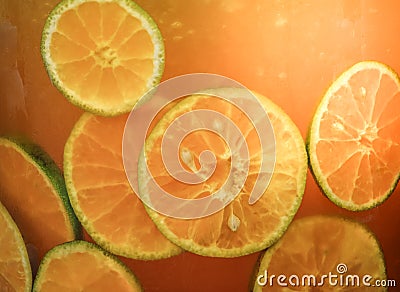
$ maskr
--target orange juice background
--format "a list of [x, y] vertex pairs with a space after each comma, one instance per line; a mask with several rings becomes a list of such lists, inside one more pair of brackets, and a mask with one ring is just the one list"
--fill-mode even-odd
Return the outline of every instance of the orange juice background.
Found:
[[[196, 72], [218, 73], [233, 78], [246, 86], [267, 96], [284, 109], [295, 122], [305, 137], [315, 109], [325, 90], [340, 73], [358, 61], [373, 59], [387, 64], [400, 74], [400, 1], [365, 0], [334, 1], [320, 0], [288, 1], [290, 0], [136, 0], [154, 18], [164, 36], [166, 49], [166, 64], [163, 80], [182, 74]], [[42, 146], [61, 167], [64, 144], [72, 127], [82, 112], [68, 102], [51, 84], [43, 66], [39, 49], [42, 28], [48, 13], [59, 0], [40, 1], [26, 0], [0, 0], [0, 116], [0, 134], [23, 134]], [[171, 259], [149, 262], [124, 259], [136, 274], [147, 291], [246, 291], [258, 254], [232, 259], [207, 258], [185, 253]], [[340, 209], [324, 197], [309, 173], [303, 202], [296, 217], [312, 214], [339, 214], [356, 219], [367, 224], [377, 236], [383, 248], [387, 264], [388, 278], [396, 280], [400, 286], [400, 188], [382, 205], [369, 211], [355, 213]]]

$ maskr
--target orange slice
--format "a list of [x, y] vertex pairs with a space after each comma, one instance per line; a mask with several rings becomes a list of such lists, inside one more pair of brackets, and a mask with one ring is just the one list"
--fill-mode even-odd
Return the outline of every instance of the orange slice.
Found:
[[69, 101], [85, 110], [101, 115], [109, 116], [129, 112], [143, 94], [159, 82], [164, 69], [164, 49], [162, 37], [156, 25], [149, 15], [134, 2], [129, 0], [96, 0], [92, 1], [80, 0], [64, 0], [59, 3], [50, 14], [45, 25], [42, 38], [41, 51], [45, 66], [52, 83], [62, 92]]
[[49, 292], [54, 291], [59, 292], [66, 291], [94, 291], [98, 292], [105, 291], [142, 291], [141, 286], [131, 270], [127, 267], [114, 256], [91, 243], [84, 241], [73, 241], [56, 246], [46, 254], [41, 263], [32, 290], [36, 292], [43, 291]]
[[365, 61], [355, 65], [342, 74], [330, 87], [323, 98], [313, 119], [308, 138], [308, 149], [312, 171], [318, 183], [328, 198], [340, 207], [355, 211], [368, 209], [378, 205], [385, 201], [393, 191], [399, 178], [400, 172], [400, 81], [395, 72], [385, 65], [377, 62]]
[[22, 237], [17, 226], [8, 212], [0, 202], [0, 231], [1, 229], [0, 238], [0, 291], [23, 291], [27, 292], [31, 291], [32, 279], [31, 267], [30, 266], [28, 254]]
[[0, 138], [0, 200], [9, 211], [19, 228], [27, 245], [31, 246], [40, 258], [50, 249], [56, 245], [64, 242], [73, 240], [82, 235], [80, 225], [70, 205], [63, 178], [60, 171], [56, 165], [46, 153], [36, 145], [20, 140], [5, 138]]
[[376, 287], [380, 283], [384, 284], [389, 282], [378, 282], [386, 279], [386, 271], [384, 257], [379, 243], [372, 232], [360, 223], [339, 217], [323, 216], [309, 216], [294, 221], [280, 240], [273, 246], [266, 251], [261, 260], [255, 276], [254, 291], [309, 291], [313, 290], [324, 291], [387, 291], [384, 287]]
[[[257, 97], [268, 114], [275, 133], [276, 153], [275, 169], [268, 187], [259, 200], [249, 205], [249, 199], [260, 169], [261, 150], [260, 143], [252, 123], [240, 109], [228, 101], [215, 96], [236, 97], [243, 93], [242, 89], [225, 88], [209, 91], [207, 95], [197, 94], [186, 97], [165, 114], [155, 126], [146, 140], [144, 148], [144, 159], [139, 159], [139, 193], [144, 198], [153, 198], [148, 189], [149, 175], [143, 170], [147, 167], [152, 177], [162, 189], [176, 197], [193, 200], [206, 197], [218, 191], [224, 183], [231, 168], [230, 164], [234, 153], [229, 152], [225, 143], [218, 135], [206, 129], [193, 131], [183, 139], [179, 146], [179, 162], [189, 171], [197, 171], [199, 167], [199, 154], [209, 149], [215, 156], [217, 162], [215, 170], [211, 176], [203, 182], [195, 184], [187, 184], [179, 181], [170, 175], [165, 165], [161, 154], [163, 137], [171, 123], [179, 117], [197, 110], [209, 110], [217, 112], [232, 120], [244, 136], [250, 155], [248, 175], [237, 197], [223, 209], [211, 215], [202, 218], [182, 219], [165, 216], [149, 207], [145, 208], [162, 233], [174, 243], [191, 252], [205, 256], [226, 257], [235, 257], [259, 251], [273, 244], [283, 234], [296, 212], [301, 202], [306, 180], [307, 160], [304, 143], [299, 131], [291, 120], [280, 108], [265, 97], [257, 94]], [[231, 166], [241, 175], [240, 166]], [[215, 122], [215, 127], [226, 127], [221, 123]], [[187, 123], [197, 124], [195, 119]], [[232, 189], [237, 187], [233, 179]]]
[[85, 229], [96, 242], [105, 249], [115, 254], [131, 258], [142, 259], [158, 259], [168, 257], [180, 253], [181, 249], [173, 244], [162, 235], [148, 216], [141, 201], [133, 191], [126, 177], [122, 159], [122, 138], [127, 115], [110, 118], [105, 118], [86, 113], [76, 123], [66, 144], [64, 155], [64, 168], [66, 183], [72, 206]]

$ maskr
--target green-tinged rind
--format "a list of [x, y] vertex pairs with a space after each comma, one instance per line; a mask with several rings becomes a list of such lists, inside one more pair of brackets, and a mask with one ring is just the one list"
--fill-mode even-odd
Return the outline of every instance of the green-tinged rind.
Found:
[[324, 95], [315, 112], [306, 139], [306, 147], [309, 159], [310, 170], [319, 187], [326, 197], [335, 204], [340, 207], [352, 211], [361, 211], [368, 210], [380, 205], [386, 201], [394, 191], [400, 178], [400, 173], [394, 181], [392, 185], [388, 186], [388, 190], [385, 196], [379, 197], [378, 200], [374, 200], [369, 203], [359, 205], [351, 202], [340, 199], [332, 190], [320, 170], [318, 160], [315, 154], [316, 141], [318, 141], [318, 133], [320, 118], [322, 115], [324, 108], [328, 102], [334, 90], [337, 89], [337, 85], [343, 84], [353, 73], [366, 68], [376, 68], [386, 73], [393, 78], [393, 79], [397, 84], [400, 91], [400, 79], [397, 73], [387, 65], [374, 61], [363, 61], [354, 65], [343, 73], [333, 82]]
[[254, 264], [249, 280], [248, 285], [248, 290], [246, 290], [250, 292], [253, 291], [254, 282], [255, 283], [256, 283], [259, 270], [263, 256], [264, 256], [265, 250], [259, 253], [256, 261]]
[[64, 174], [69, 197], [73, 210], [74, 208], [75, 213], [85, 230], [98, 245], [104, 249], [114, 254], [128, 258], [143, 260], [157, 260], [171, 257], [179, 254], [183, 252], [183, 250], [177, 246], [162, 252], [144, 252], [139, 250], [134, 246], [125, 244], [124, 246], [114, 244], [102, 236], [96, 229], [93, 224], [85, 214], [81, 208], [79, 202], [76, 189], [72, 177], [72, 163], [71, 165], [73, 148], [75, 139], [81, 134], [81, 130], [85, 125], [88, 119], [94, 116], [90, 113], [84, 113], [76, 123], [65, 145], [64, 154]]
[[[42, 34], [40, 49], [44, 66], [53, 85], [64, 95], [67, 100], [76, 106], [88, 112], [102, 116], [115, 116], [130, 112], [137, 103], [140, 104], [144, 102], [139, 95], [137, 99], [125, 103], [117, 108], [107, 108], [107, 106], [99, 106], [97, 102], [84, 101], [74, 92], [65, 87], [58, 76], [57, 71], [50, 57], [50, 39], [53, 31], [61, 14], [70, 8], [88, 1], [84, 0], [63, 0], [57, 4], [47, 17]], [[148, 82], [147, 86], [147, 91], [149, 91], [160, 82], [164, 71], [165, 63], [165, 50], [163, 37], [157, 25], [150, 15], [134, 1], [128, 0], [96, 0], [97, 3], [108, 2], [117, 3], [130, 12], [141, 21], [152, 40], [155, 47], [155, 51], [153, 57], [154, 69], [152, 77]]]
[[[76, 252], [89, 253], [97, 257], [102, 259], [102, 262], [120, 273], [123, 278], [129, 282], [133, 288], [137, 289], [138, 292], [143, 290], [140, 283], [132, 271], [121, 261], [117, 257], [110, 253], [104, 250], [100, 247], [92, 243], [86, 241], [78, 240], [69, 242], [65, 243], [56, 246], [46, 253], [41, 262], [38, 269], [37, 275], [35, 279], [32, 291], [37, 292], [42, 291], [41, 287], [44, 275], [48, 268], [49, 263], [54, 259], [61, 258], [65, 255]], [[75, 272], [66, 270], [64, 272], [67, 278], [69, 272]], [[78, 289], [82, 287], [77, 287]]]
[[[376, 253], [370, 255], [379, 257], [381, 265], [379, 279], [387, 279], [387, 274], [385, 260], [382, 248], [380, 243], [376, 236], [366, 225], [352, 219], [334, 215], [314, 215], [295, 220], [288, 229], [300, 228], [302, 224], [312, 223], [318, 220], [336, 220], [341, 221], [345, 224], [350, 224], [358, 229], [361, 228], [368, 236], [372, 240]], [[272, 246], [264, 252], [259, 262], [256, 263], [255, 268], [257, 272], [250, 281], [252, 289], [251, 291], [256, 292], [262, 291], [262, 287], [257, 282], [257, 277], [260, 275], [264, 275], [264, 271], [267, 271], [269, 276], [274, 275], [284, 274], [286, 271], [272, 271], [268, 269], [270, 262], [275, 252], [280, 248], [281, 244], [285, 239], [284, 236]], [[298, 274], [297, 276], [309, 275], [312, 271], [298, 271], [304, 274]], [[381, 289], [378, 288], [378, 291], [387, 291], [386, 287], [380, 287]], [[339, 274], [336, 270], [332, 270], [332, 274]], [[343, 264], [349, 265], [352, 263], [348, 262]], [[321, 276], [320, 274], [316, 274], [315, 277]], [[349, 240], [349, 238], [343, 238], [343, 240]], [[340, 242], [337, 242], [337, 246], [340, 246]], [[292, 289], [297, 291], [299, 287]], [[311, 240], [308, 238], [304, 238], [304, 240]], [[338, 261], [342, 259], [334, 258]], [[347, 274], [351, 274], [350, 269]], [[301, 249], [297, 252], [301, 253]], [[274, 280], [276, 285], [276, 279], [272, 279]], [[314, 244], [311, 241], [310, 244]], [[319, 272], [314, 270], [313, 272]], [[337, 257], [336, 253], [334, 256]], [[362, 275], [357, 275], [361, 277]], [[289, 289], [288, 291], [293, 291]]]
[[[7, 223], [12, 229], [14, 232], [14, 236], [16, 240], [19, 244], [19, 251], [24, 269], [24, 276], [26, 280], [26, 284], [23, 290], [21, 290], [27, 292], [31, 291], [32, 285], [32, 273], [28, 253], [22, 236], [17, 225], [7, 210], [0, 201], [0, 216], [2, 216]], [[4, 291], [8, 291], [6, 286]]]
[[74, 212], [69, 200], [64, 179], [60, 170], [56, 164], [48, 154], [38, 145], [29, 141], [25, 138], [21, 137], [0, 137], [0, 144], [7, 144], [18, 152], [29, 162], [36, 166], [40, 171], [45, 179], [48, 179], [62, 204], [67, 215], [69, 225], [70, 225], [73, 238], [78, 239], [82, 238], [82, 228]]
[[[302, 152], [300, 156], [302, 156], [301, 165], [299, 168], [297, 184], [297, 197], [290, 210], [282, 219], [280, 226], [277, 231], [268, 238], [265, 238], [263, 242], [255, 242], [252, 244], [237, 248], [225, 249], [214, 247], [205, 247], [198, 245], [194, 245], [190, 239], [182, 239], [175, 235], [163, 222], [162, 215], [145, 204], [146, 210], [151, 218], [155, 223], [158, 229], [170, 240], [177, 245], [186, 250], [193, 253], [204, 256], [229, 258], [243, 256], [260, 251], [274, 244], [284, 234], [297, 212], [301, 204], [305, 188], [307, 173], [307, 155], [303, 139], [297, 127], [291, 119], [281, 108], [265, 97], [257, 93], [253, 92], [256, 97], [260, 99], [266, 111], [275, 113], [284, 123], [289, 128], [291, 128], [294, 139], [298, 144], [298, 150]], [[138, 180], [139, 193], [145, 197], [147, 196], [143, 183], [141, 176], [147, 175], [144, 152], [139, 156], [138, 171], [139, 175]], [[209, 89], [201, 92], [213, 95], [218, 95], [218, 90], [224, 90], [235, 91], [239, 89], [225, 88]], [[187, 99], [184, 99], [172, 108], [176, 110], [183, 106]], [[147, 138], [149, 141], [155, 134], [155, 130], [156, 126]], [[149, 149], [153, 148], [149, 145]]]

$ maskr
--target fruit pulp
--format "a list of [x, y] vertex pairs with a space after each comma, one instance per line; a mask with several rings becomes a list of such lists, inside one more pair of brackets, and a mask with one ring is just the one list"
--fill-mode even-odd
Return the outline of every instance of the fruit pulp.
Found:
[[[400, 73], [400, 42], [398, 38], [400, 23], [397, 13], [400, 3], [393, 1], [326, 1], [313, 0], [301, 1], [271, 1], [253, 0], [249, 1], [171, 0], [136, 0], [153, 17], [160, 29], [165, 41], [166, 61], [163, 80], [185, 73], [200, 72], [218, 73], [235, 79], [246, 86], [263, 94], [283, 108], [298, 126], [304, 138], [315, 109], [325, 91], [335, 78], [348, 67], [362, 60], [376, 60], [387, 64]], [[30, 0], [0, 0], [0, 93], [0, 134], [23, 134], [42, 146], [61, 167], [64, 144], [74, 124], [83, 112], [68, 102], [51, 84], [43, 66], [39, 49], [44, 20], [59, 0], [36, 1]], [[236, 291], [246, 289], [258, 254], [235, 259], [222, 259], [204, 258], [187, 253], [170, 259], [156, 262], [127, 261], [148, 291], [159, 289], [169, 291], [198, 289], [211, 291], [220, 289]], [[323, 196], [309, 173], [304, 198], [297, 216], [326, 213], [348, 216], [368, 224], [381, 242], [387, 263], [388, 277], [400, 281], [398, 270], [400, 262], [399, 239], [400, 207], [396, 200], [400, 193], [399, 187], [383, 205], [366, 212], [354, 213], [340, 209]], [[179, 277], [171, 275], [171, 267]]]

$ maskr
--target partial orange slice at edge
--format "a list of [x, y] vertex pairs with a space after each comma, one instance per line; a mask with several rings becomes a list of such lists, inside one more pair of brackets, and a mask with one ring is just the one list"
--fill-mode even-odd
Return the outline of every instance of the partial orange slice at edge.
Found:
[[182, 250], [167, 239], [160, 233], [145, 211], [142, 201], [137, 196], [132, 189], [126, 176], [122, 158], [122, 138], [127, 115], [110, 118], [101, 117], [88, 113], [84, 113], [74, 127], [66, 144], [64, 152], [64, 170], [68, 192], [73, 207], [77, 216], [85, 229], [95, 242], [105, 249], [115, 254], [130, 258], [150, 260], [164, 258], [179, 254]]
[[323, 98], [317, 110], [312, 122], [307, 143], [312, 171], [318, 183], [329, 199], [339, 206], [351, 210], [366, 210], [378, 205], [385, 201], [395, 188], [400, 174], [400, 83], [398, 75], [386, 65], [372, 61], [365, 61], [356, 64], [343, 73], [330, 87]]
[[127, 267], [114, 256], [91, 243], [84, 241], [73, 241], [56, 246], [46, 254], [39, 267], [38, 273], [33, 286], [33, 291], [100, 291], [129, 291], [133, 292], [142, 291], [142, 287], [130, 269]]
[[1, 229], [0, 238], [0, 286], [2, 291], [24, 291], [26, 292], [31, 291], [32, 277], [31, 268], [27, 251], [25, 247], [25, 244], [17, 226], [5, 207], [0, 202], [0, 231]]
[[71, 207], [66, 190], [64, 179], [59, 169], [52, 159], [38, 146], [25, 140], [12, 138], [6, 138], [0, 137], [0, 200], [10, 213], [20, 230], [26, 244], [32, 247], [32, 251], [38, 252], [36, 256], [40, 258], [50, 249], [58, 244], [81, 237], [81, 227]]

